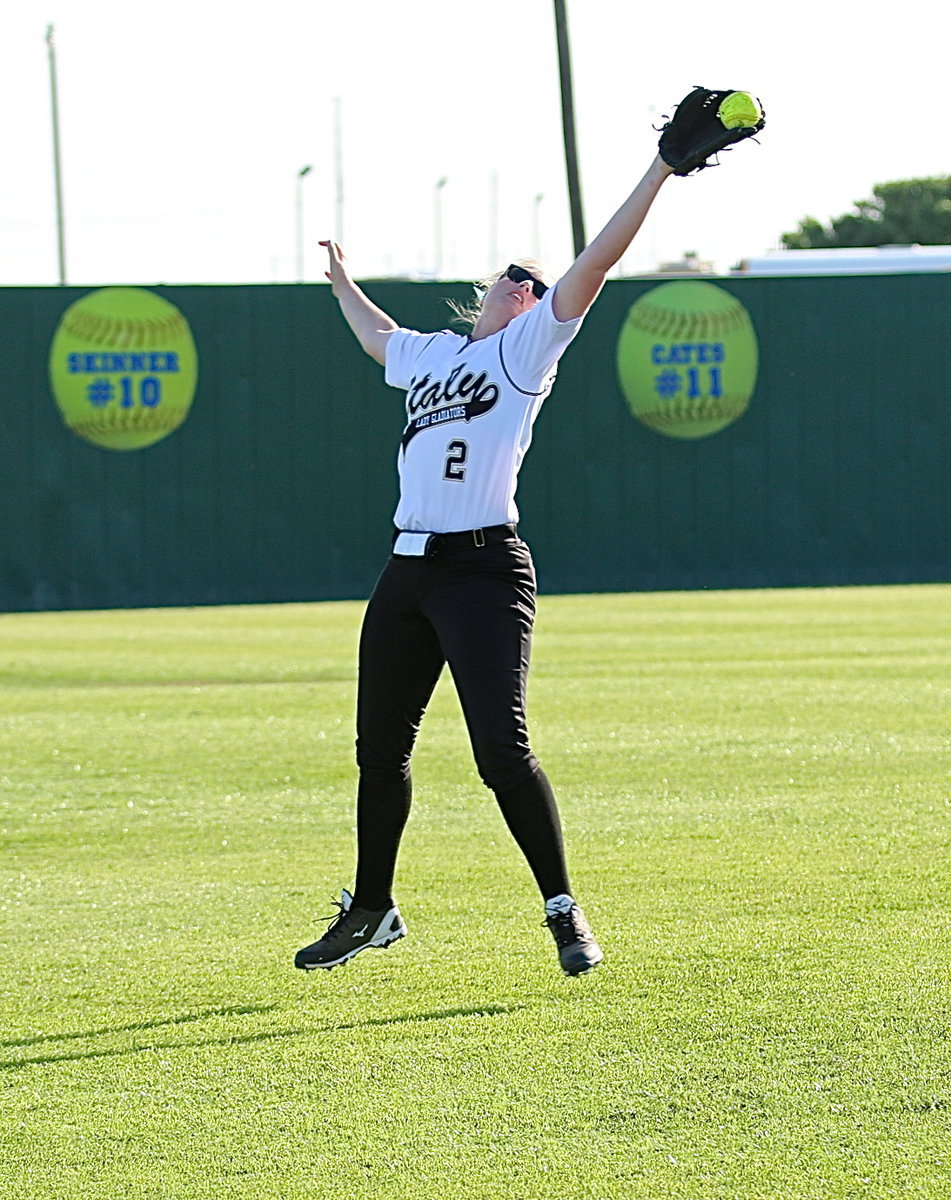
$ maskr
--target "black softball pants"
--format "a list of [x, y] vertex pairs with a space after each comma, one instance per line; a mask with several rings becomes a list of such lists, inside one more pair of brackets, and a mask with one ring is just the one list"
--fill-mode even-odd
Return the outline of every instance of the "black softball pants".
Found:
[[378, 580], [367, 607], [360, 639], [357, 727], [358, 796], [357, 801], [358, 856], [354, 903], [375, 910], [392, 904], [392, 886], [400, 840], [410, 809], [412, 794], [410, 760], [421, 720], [444, 665], [448, 664], [458, 693], [478, 770], [483, 782], [494, 792], [507, 825], [525, 857], [544, 897], [570, 892], [559, 817], [550, 785], [529, 745], [525, 707], [536, 591], [534, 568], [528, 546], [515, 536], [501, 543], [448, 548], [430, 557], [391, 557]]

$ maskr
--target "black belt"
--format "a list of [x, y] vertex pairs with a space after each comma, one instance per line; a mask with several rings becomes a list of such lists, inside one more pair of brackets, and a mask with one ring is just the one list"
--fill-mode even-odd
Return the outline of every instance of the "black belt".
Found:
[[[430, 556], [446, 551], [476, 548], [512, 540], [517, 538], [517, 524], [511, 523], [470, 530], [431, 534], [425, 555]], [[395, 541], [400, 531], [394, 529], [393, 540]]]

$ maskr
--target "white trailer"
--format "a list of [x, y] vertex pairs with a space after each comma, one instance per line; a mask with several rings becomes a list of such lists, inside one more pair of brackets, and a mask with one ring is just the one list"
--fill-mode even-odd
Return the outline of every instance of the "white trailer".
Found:
[[762, 255], [744, 259], [730, 273], [736, 275], [759, 275], [866, 274], [936, 272], [951, 271], [951, 246], [910, 244], [860, 248], [785, 250], [770, 251]]

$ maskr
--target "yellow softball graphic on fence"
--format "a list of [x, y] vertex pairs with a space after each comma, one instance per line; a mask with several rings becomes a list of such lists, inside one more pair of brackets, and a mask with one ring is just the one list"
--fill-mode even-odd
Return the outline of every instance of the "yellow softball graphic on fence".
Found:
[[617, 348], [617, 366], [620, 385], [634, 416], [660, 434], [682, 439], [699, 439], [726, 428], [746, 411], [754, 390], [758, 367], [758, 344], [748, 311], [732, 294], [711, 283], [695, 279], [662, 284], [645, 293], [630, 309], [620, 333]]
[[109, 287], [86, 294], [65, 310], [52, 340], [49, 359], [49, 382], [64, 421], [72, 431], [95, 445], [115, 450], [136, 450], [157, 442], [179, 427], [188, 416], [197, 383], [198, 363], [196, 347], [186, 319], [172, 303], [145, 288]]

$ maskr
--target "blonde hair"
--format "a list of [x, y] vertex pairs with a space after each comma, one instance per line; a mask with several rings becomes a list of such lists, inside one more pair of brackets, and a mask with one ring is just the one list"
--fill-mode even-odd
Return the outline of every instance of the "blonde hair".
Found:
[[[505, 270], [500, 270], [473, 284], [475, 297], [467, 303], [461, 303], [448, 298], [446, 302], [453, 315], [449, 322], [450, 327], [464, 333], [471, 333], [481, 315], [483, 298], [486, 292], [505, 275]], [[545, 269], [541, 263], [532, 258], [519, 258], [513, 260], [514, 264], [522, 267], [550, 287], [554, 284], [554, 279]]]

